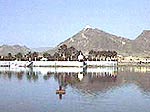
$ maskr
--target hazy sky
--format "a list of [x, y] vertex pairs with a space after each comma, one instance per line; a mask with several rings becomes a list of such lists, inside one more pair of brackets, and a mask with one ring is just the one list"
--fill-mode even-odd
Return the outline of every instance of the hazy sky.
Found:
[[25, 45], [29, 47], [34, 47], [49, 46], [53, 47], [65, 40], [84, 28], [88, 24], [94, 27], [116, 35], [126, 37], [131, 39], [135, 39], [144, 29], [150, 29], [150, 0], [0, 0], [0, 45], [5, 44], [18, 44]]

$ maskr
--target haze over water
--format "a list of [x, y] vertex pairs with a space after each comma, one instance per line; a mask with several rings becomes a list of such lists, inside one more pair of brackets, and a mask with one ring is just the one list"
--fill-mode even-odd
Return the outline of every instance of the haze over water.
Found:
[[[82, 72], [84, 70], [77, 68], [40, 68], [26, 69], [22, 68], [18, 69], [0, 68], [0, 111], [5, 112], [71, 112], [69, 111], [76, 112], [136, 112], [149, 112], [150, 102], [150, 68], [140, 67], [135, 67], [133, 68], [90, 68], [86, 71]], [[58, 90], [60, 85], [66, 92], [63, 96], [56, 94], [56, 90]]]

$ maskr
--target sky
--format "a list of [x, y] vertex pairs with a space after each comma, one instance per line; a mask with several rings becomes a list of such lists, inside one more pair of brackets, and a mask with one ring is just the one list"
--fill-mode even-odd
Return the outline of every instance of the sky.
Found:
[[24, 45], [31, 48], [46, 47], [54, 47], [63, 41], [69, 38], [81, 30], [87, 25], [91, 26], [115, 35], [125, 37], [130, 39], [134, 39], [144, 30], [150, 30], [150, 0], [0, 0], [0, 45], [6, 44], [13, 45], [15, 44]]

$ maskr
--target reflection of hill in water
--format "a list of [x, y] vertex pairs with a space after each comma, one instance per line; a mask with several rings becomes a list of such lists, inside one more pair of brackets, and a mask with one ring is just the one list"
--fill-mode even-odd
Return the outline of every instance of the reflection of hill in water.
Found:
[[[135, 68], [119, 68], [119, 70], [118, 72], [116, 68], [97, 68], [99, 69], [93, 68], [95, 69], [90, 68], [89, 71], [87, 68], [87, 72], [82, 72], [82, 69], [77, 70], [77, 73], [74, 68], [68, 70], [66, 73], [65, 70], [61, 68], [61, 70], [59, 71], [54, 71], [55, 67], [52, 71], [52, 68], [43, 68], [44, 72], [34, 68], [32, 69], [26, 69], [18, 71], [12, 70], [13, 71], [7, 70], [0, 70], [0, 78], [9, 79], [10, 79], [13, 77], [17, 78], [19, 80], [26, 80], [34, 82], [38, 80], [39, 78], [43, 78], [45, 80], [51, 80], [51, 77], [54, 77], [55, 79], [59, 84], [60, 85], [66, 87], [69, 85], [74, 88], [75, 88], [80, 91], [88, 93], [87, 92], [93, 93], [91, 92], [105, 92], [111, 89], [113, 89], [117, 87], [119, 87], [125, 84], [134, 84], [138, 86], [142, 90], [146, 92], [150, 92], [150, 75], [147, 71], [146, 73], [134, 71], [135, 69]], [[140, 68], [136, 68], [137, 69], [135, 70], [139, 69]], [[146, 68], [147, 70], [149, 69], [147, 68]]]
[[106, 76], [102, 75], [104, 76], [100, 75], [97, 75], [87, 74], [83, 79], [81, 82], [77, 83], [74, 85], [77, 89], [81, 89], [82, 91], [95, 92], [101, 91], [105, 91], [118, 85], [117, 82], [118, 84], [117, 79], [117, 75], [111, 75], [113, 76], [109, 75], [104, 75]]
[[135, 72], [119, 72], [119, 74], [117, 78], [119, 79], [117, 80], [121, 80], [124, 82], [122, 83], [126, 83], [129, 84], [127, 83], [135, 84], [136, 85], [144, 91], [149, 91], [150, 93], [150, 73], [141, 73], [137, 72], [139, 73]]

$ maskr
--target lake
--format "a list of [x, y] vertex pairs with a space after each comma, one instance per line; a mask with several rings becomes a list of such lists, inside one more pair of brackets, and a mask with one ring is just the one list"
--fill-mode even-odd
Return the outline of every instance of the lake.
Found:
[[[28, 68], [8, 68], [0, 67], [0, 112], [149, 112], [150, 102], [150, 68], [146, 67], [125, 67], [115, 68], [117, 67], [89, 68], [85, 69], [79, 68], [50, 68], [38, 67], [30, 69]], [[58, 92], [56, 95], [56, 90]]]

